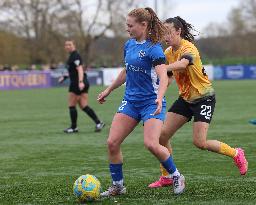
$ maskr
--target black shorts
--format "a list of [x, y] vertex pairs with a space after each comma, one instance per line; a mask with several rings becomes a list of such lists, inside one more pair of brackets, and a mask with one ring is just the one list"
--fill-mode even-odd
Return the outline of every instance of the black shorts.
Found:
[[81, 95], [83, 93], [88, 93], [90, 85], [88, 80], [86, 78], [84, 81], [85, 86], [83, 90], [80, 90], [78, 84], [79, 83], [71, 83], [69, 87], [69, 92], [71, 92], [77, 95]]
[[174, 103], [168, 111], [168, 112], [172, 112], [187, 117], [189, 122], [194, 116], [194, 122], [205, 122], [210, 124], [214, 111], [216, 100], [214, 94], [213, 96], [209, 96], [202, 99], [195, 103], [190, 103], [186, 102], [183, 98], [179, 97]]

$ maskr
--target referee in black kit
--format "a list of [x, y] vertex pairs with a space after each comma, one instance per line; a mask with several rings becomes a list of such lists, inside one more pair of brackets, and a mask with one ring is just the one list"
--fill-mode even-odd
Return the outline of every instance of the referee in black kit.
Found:
[[82, 64], [83, 64], [81, 57], [77, 51], [75, 44], [73, 40], [66, 40], [65, 43], [65, 49], [70, 55], [68, 59], [67, 64], [68, 72], [69, 76], [63, 76], [59, 78], [59, 83], [62, 83], [66, 78], [70, 77], [70, 82], [68, 99], [68, 103], [71, 122], [71, 126], [63, 131], [66, 133], [74, 133], [78, 132], [77, 123], [77, 111], [76, 106], [78, 102], [80, 108], [96, 123], [95, 132], [100, 132], [105, 125], [102, 121], [99, 120], [93, 109], [88, 106], [88, 96], [89, 84], [86, 73], [84, 72]]

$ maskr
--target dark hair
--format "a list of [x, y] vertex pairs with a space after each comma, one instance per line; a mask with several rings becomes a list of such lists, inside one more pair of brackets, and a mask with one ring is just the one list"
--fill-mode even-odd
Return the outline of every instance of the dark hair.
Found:
[[162, 22], [161, 22], [152, 8], [147, 7], [145, 8], [139, 8], [135, 9], [130, 12], [129, 12], [128, 16], [131, 16], [136, 18], [136, 22], [142, 23], [140, 22], [146, 21], [148, 24], [148, 38], [154, 43], [160, 42], [163, 38], [166, 32], [166, 28]]
[[197, 36], [191, 33], [193, 31], [199, 32], [195, 30], [193, 25], [192, 25], [188, 23], [183, 19], [181, 17], [177, 16], [178, 17], [170, 18], [166, 19], [165, 22], [166, 23], [170, 24], [173, 23], [175, 29], [177, 30], [181, 29], [181, 36], [182, 38], [187, 40], [191, 42], [194, 42], [194, 36]]

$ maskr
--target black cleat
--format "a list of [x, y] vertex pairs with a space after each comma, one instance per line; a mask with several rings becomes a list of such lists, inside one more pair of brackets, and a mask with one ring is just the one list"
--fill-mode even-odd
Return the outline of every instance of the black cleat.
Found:
[[69, 127], [71, 128], [67, 128], [63, 131], [66, 133], [77, 133], [78, 132], [78, 128], [77, 127], [75, 128]]
[[96, 123], [95, 132], [100, 132], [103, 128], [105, 125], [105, 123], [101, 122], [97, 124]]

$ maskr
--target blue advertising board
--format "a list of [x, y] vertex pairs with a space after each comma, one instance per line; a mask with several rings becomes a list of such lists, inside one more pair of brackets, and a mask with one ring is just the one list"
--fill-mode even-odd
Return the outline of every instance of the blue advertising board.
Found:
[[214, 66], [213, 70], [214, 72], [214, 79], [218, 80], [219, 79], [229, 80], [233, 80], [252, 79], [256, 79], [256, 65], [232, 65], [234, 66], [228, 65], [230, 66]]

